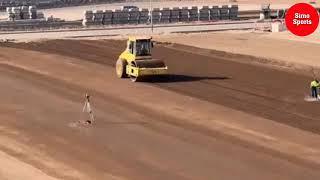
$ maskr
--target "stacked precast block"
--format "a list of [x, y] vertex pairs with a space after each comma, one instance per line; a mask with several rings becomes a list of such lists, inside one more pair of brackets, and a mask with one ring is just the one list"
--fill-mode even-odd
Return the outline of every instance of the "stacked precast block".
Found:
[[171, 13], [170, 22], [175, 23], [179, 22], [180, 20], [180, 8], [178, 7], [173, 7], [171, 11]]
[[220, 19], [220, 15], [219, 8], [218, 6], [212, 6], [210, 9], [210, 20], [212, 21], [216, 21]]
[[151, 19], [152, 17], [152, 22], [156, 24], [156, 23], [160, 23], [161, 13], [160, 9], [159, 8], [155, 8], [150, 12], [152, 12], [152, 16]]
[[129, 12], [127, 11], [123, 11], [119, 9], [118, 9], [114, 11], [113, 14], [113, 23], [116, 24], [128, 24], [129, 20]]
[[102, 10], [94, 10], [93, 13], [93, 25], [101, 25], [103, 23], [104, 13]]
[[8, 7], [6, 8], [8, 16], [8, 20], [12, 21], [15, 20], [32, 19], [39, 19], [44, 18], [44, 14], [40, 12], [40, 14], [38, 11], [39, 16], [37, 16], [37, 10], [35, 6], [21, 6], [17, 7]]
[[204, 6], [200, 9], [199, 10], [199, 20], [202, 21], [209, 21], [210, 19], [210, 11], [208, 6]]
[[149, 10], [147, 9], [143, 9], [138, 13], [140, 13], [139, 16], [139, 24], [147, 24], [149, 21]]
[[122, 11], [120, 9], [116, 9], [118, 10], [113, 11], [113, 23], [116, 24], [120, 24], [121, 23], [120, 18], [121, 20], [121, 15]]
[[150, 11], [147, 9], [140, 9], [136, 8], [130, 9], [97, 11], [85, 11], [83, 22], [83, 25], [100, 25], [123, 24], [147, 24], [151, 22], [151, 19], [154, 24], [161, 23], [174, 23], [181, 22], [204, 21], [213, 21], [234, 19], [238, 19], [238, 6], [236, 5], [229, 6], [225, 5], [221, 7], [215, 6], [210, 7], [208, 6], [204, 6], [199, 9], [196, 5], [190, 8], [186, 7], [178, 8], [180, 7], [166, 8], [161, 8], [163, 9], [155, 8]]
[[43, 12], [37, 12], [37, 16], [36, 14], [37, 18], [38, 19], [44, 19], [45, 17]]
[[20, 15], [21, 19], [30, 19], [29, 7], [27, 6], [21, 6], [21, 11]]
[[84, 27], [85, 26], [93, 25], [93, 11], [89, 10], [85, 10], [87, 11], [84, 11], [84, 18], [82, 23]]
[[35, 6], [29, 6], [29, 9], [28, 7], [30, 17], [28, 18], [33, 19], [37, 19], [37, 10]]
[[12, 8], [11, 7], [7, 7], [6, 10], [8, 16], [8, 20], [13, 21], [14, 19], [14, 15], [12, 11]]
[[12, 19], [15, 20], [20, 20], [21, 18], [21, 11], [20, 7], [12, 7], [12, 13], [14, 18]]
[[105, 25], [111, 25], [113, 22], [113, 12], [110, 10], [105, 10], [104, 12], [103, 10], [103, 15], [104, 13], [102, 24]]
[[223, 5], [220, 9], [219, 13], [220, 15], [220, 19], [223, 20], [228, 20], [230, 18], [229, 13], [229, 9], [228, 5]]
[[170, 8], [163, 8], [160, 10], [161, 14], [160, 12], [161, 16], [160, 19], [160, 23], [170, 23], [171, 16], [171, 12]]
[[137, 24], [139, 23], [139, 19], [140, 15], [139, 9], [133, 8], [135, 9], [130, 9], [129, 12], [129, 24]]
[[189, 8], [189, 21], [198, 21], [199, 20], [199, 16], [198, 7], [197, 6], [193, 6], [190, 10]]
[[232, 5], [229, 11], [229, 13], [230, 19], [234, 20], [238, 18], [238, 13], [239, 9], [238, 11], [238, 5]]
[[182, 9], [180, 11], [180, 21], [183, 22], [188, 22], [189, 20], [189, 11], [188, 7], [182, 7]]

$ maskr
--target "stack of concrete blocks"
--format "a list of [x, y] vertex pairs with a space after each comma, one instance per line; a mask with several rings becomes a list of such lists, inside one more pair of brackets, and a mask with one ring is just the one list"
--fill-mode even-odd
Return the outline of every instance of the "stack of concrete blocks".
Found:
[[139, 18], [140, 14], [139, 9], [135, 9], [137, 8], [129, 10], [129, 24], [138, 24], [139, 22]]
[[35, 6], [29, 6], [29, 13], [30, 17], [28, 18], [33, 19], [37, 19], [37, 10]]
[[182, 7], [182, 9], [180, 11], [180, 21], [183, 22], [188, 22], [189, 20], [189, 11], [188, 7]]
[[21, 11], [20, 7], [12, 7], [12, 11], [14, 18], [14, 20], [20, 20], [21, 18]]
[[122, 11], [123, 10], [117, 9], [113, 11], [113, 24], [120, 24], [121, 17]]
[[127, 10], [122, 10], [122, 13], [120, 15], [120, 24], [128, 24], [129, 22], [129, 11]]
[[15, 20], [14, 19], [14, 16], [12, 12], [12, 8], [11, 7], [7, 7], [6, 10], [8, 16], [8, 20], [11, 21]]
[[28, 6], [21, 6], [21, 14], [20, 12], [21, 19], [30, 19], [29, 8]]
[[125, 10], [120, 10], [118, 9], [114, 11], [113, 14], [113, 24], [128, 24], [129, 16], [129, 11]]
[[202, 21], [209, 21], [210, 19], [210, 11], [208, 6], [204, 6], [200, 9], [199, 10], [199, 20]]
[[228, 5], [223, 5], [220, 9], [219, 14], [220, 12], [220, 19], [223, 20], [228, 20], [230, 17], [229, 13], [229, 9]]
[[161, 12], [159, 8], [154, 8], [152, 11], [152, 22], [155, 24], [160, 23], [161, 16]]
[[37, 19], [44, 19], [45, 17], [43, 12], [37, 12]]
[[199, 16], [197, 15], [199, 15], [198, 8], [197, 6], [193, 6], [190, 10], [189, 8], [189, 21], [198, 21], [199, 20]]
[[171, 12], [170, 8], [163, 8], [159, 11], [161, 12], [160, 23], [170, 23], [171, 16]]
[[93, 25], [101, 25], [103, 22], [104, 12], [101, 10], [94, 10], [93, 13]]
[[110, 10], [104, 10], [103, 13], [104, 14], [102, 24], [105, 25], [111, 25], [113, 22], [112, 23], [113, 19], [113, 12]]
[[170, 22], [175, 23], [179, 22], [180, 20], [180, 8], [178, 7], [173, 7], [171, 11], [171, 13]]
[[216, 21], [220, 19], [220, 14], [219, 7], [217, 6], [212, 6], [210, 9], [210, 20], [212, 21]]
[[149, 17], [149, 10], [147, 9], [140, 9], [142, 10], [138, 13], [140, 13], [139, 18], [139, 24], [147, 24], [148, 23], [150, 18]]
[[238, 5], [232, 5], [230, 9], [229, 10], [229, 15], [231, 20], [235, 20], [238, 19], [238, 15], [239, 11]]
[[40, 14], [38, 18], [37, 14], [37, 10], [35, 6], [20, 6], [18, 7], [7, 7], [7, 11], [9, 18], [9, 20], [13, 20], [30, 19], [40, 19], [44, 18], [44, 14], [40, 12], [39, 14]]
[[83, 23], [82, 21], [83, 26], [88, 26], [93, 25], [93, 11], [89, 10], [87, 10], [84, 12], [84, 16]]

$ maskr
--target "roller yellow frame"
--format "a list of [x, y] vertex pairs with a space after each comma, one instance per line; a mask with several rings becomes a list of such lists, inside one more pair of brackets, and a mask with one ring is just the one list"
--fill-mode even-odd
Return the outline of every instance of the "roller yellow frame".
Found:
[[116, 73], [119, 78], [124, 78], [129, 76], [131, 80], [135, 82], [143, 80], [147, 76], [163, 75], [167, 73], [168, 68], [163, 61], [153, 59], [151, 54], [151, 50], [153, 46], [151, 37], [129, 37], [127, 43], [127, 47], [120, 55], [117, 61], [116, 66]]

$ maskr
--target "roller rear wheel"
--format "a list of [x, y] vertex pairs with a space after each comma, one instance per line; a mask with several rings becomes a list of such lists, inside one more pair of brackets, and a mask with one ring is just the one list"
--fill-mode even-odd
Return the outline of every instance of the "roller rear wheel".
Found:
[[[130, 80], [133, 82], [139, 82], [143, 81], [143, 77], [141, 76], [136, 76], [138, 77], [130, 75]], [[136, 62], [132, 62], [131, 66], [136, 67], [138, 66], [134, 63]]]

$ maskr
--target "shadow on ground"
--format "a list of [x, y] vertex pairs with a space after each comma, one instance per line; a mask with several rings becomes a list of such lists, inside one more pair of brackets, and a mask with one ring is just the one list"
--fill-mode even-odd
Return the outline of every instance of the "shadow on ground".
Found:
[[171, 74], [167, 75], [157, 76], [152, 77], [148, 77], [146, 80], [147, 82], [154, 83], [166, 83], [183, 82], [190, 82], [194, 81], [209, 80], [226, 80], [230, 79], [230, 77], [220, 76], [209, 77], [205, 76], [196, 76], [184, 75]]

